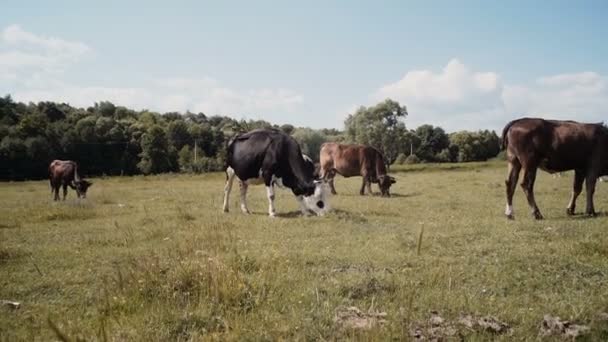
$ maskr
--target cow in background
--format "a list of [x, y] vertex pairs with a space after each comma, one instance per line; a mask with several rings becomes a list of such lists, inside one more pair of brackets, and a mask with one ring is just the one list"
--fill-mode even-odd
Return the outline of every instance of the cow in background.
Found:
[[519, 177], [519, 172], [523, 170], [523, 178], [521, 186], [526, 196], [533, 215], [537, 219], [543, 218], [536, 203], [533, 190], [536, 174], [538, 168], [551, 173], [574, 170], [573, 190], [567, 209], [567, 214], [572, 216], [575, 212], [576, 200], [582, 190], [583, 182], [586, 186], [586, 214], [592, 216], [596, 215], [594, 207], [593, 197], [598, 177], [608, 174], [608, 128], [601, 124], [589, 124], [570, 121], [547, 120], [536, 118], [523, 118], [509, 122], [504, 128], [502, 133], [503, 147], [507, 151], [508, 168], [508, 174], [506, 182], [506, 193], [507, 201], [505, 214], [509, 219], [513, 219], [513, 213], [512, 200]]
[[370, 195], [372, 194], [371, 187], [371, 183], [378, 183], [382, 196], [390, 197], [390, 186], [396, 182], [395, 178], [388, 175], [382, 154], [373, 147], [361, 145], [350, 145], [331, 142], [322, 144], [320, 152], [320, 174], [323, 179], [328, 179], [332, 194], [336, 194], [334, 183], [335, 174], [339, 174], [345, 177], [362, 176], [363, 178], [360, 194], [364, 196], [366, 187]]
[[223, 208], [224, 212], [229, 212], [229, 196], [234, 178], [239, 178], [241, 191], [241, 210], [245, 213], [249, 213], [246, 202], [247, 185], [265, 183], [269, 205], [268, 214], [272, 217], [276, 216], [274, 204], [274, 185], [278, 184], [290, 188], [298, 201], [302, 214], [306, 215], [310, 210], [318, 215], [324, 215], [329, 208], [327, 201], [327, 196], [324, 183], [314, 178], [314, 165], [309, 158], [305, 159], [298, 144], [293, 138], [278, 130], [272, 129], [259, 129], [235, 137], [229, 144], [227, 151], [227, 177], [224, 192], [224, 199]]
[[54, 201], [59, 201], [59, 188], [63, 186], [63, 200], [65, 200], [67, 193], [67, 188], [68, 186], [76, 190], [77, 196], [79, 198], [86, 198], [87, 189], [92, 185], [92, 183], [81, 178], [78, 172], [78, 166], [76, 162], [72, 161], [54, 160], [49, 164], [49, 178], [51, 190], [54, 194]]

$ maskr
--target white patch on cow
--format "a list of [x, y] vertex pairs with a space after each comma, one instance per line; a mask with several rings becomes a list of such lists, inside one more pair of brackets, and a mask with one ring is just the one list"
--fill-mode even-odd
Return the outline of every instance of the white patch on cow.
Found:
[[240, 207], [242, 212], [246, 214], [249, 214], [250, 212], [247, 206], [246, 196], [247, 194], [248, 184], [243, 182], [242, 182], [240, 186]]
[[300, 195], [301, 196], [296, 196], [296, 199], [300, 207], [300, 212], [301, 210], [302, 215], [307, 216], [309, 215], [309, 211], [304, 200], [304, 196]]
[[229, 199], [230, 193], [232, 189], [233, 181], [235, 177], [235, 173], [233, 169], [229, 166], [226, 171], [227, 177], [227, 178], [224, 191], [223, 210], [225, 212], [229, 212]]
[[313, 163], [313, 161], [308, 155], [304, 154], [302, 154], [303, 159], [308, 162], [311, 163]]
[[307, 208], [313, 212], [318, 216], [322, 216], [326, 214], [330, 209], [328, 201], [329, 195], [329, 190], [326, 182], [320, 181], [315, 181], [315, 190], [312, 196], [304, 196], [304, 202]]
[[272, 183], [271, 185], [266, 187], [268, 200], [269, 202], [269, 207], [268, 212], [270, 217], [275, 217], [276, 215], [274, 204], [274, 191]]
[[513, 209], [512, 205], [508, 205], [507, 203], [505, 211], [505, 215], [510, 216], [514, 215], [513, 214]]

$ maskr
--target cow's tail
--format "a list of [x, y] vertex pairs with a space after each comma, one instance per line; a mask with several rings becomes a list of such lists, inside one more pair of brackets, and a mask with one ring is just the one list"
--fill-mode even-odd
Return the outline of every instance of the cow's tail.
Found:
[[[232, 159], [233, 155], [233, 145], [236, 140], [240, 135], [241, 134], [236, 134], [230, 139], [229, 139], [225, 146], [226, 150], [226, 156], [224, 164], [224, 170], [227, 170]], [[228, 180], [228, 173], [226, 173], [226, 180]]]
[[506, 124], [502, 132], [502, 137], [501, 135], [502, 141], [502, 148], [503, 150], [507, 148], [508, 142], [508, 137], [507, 139], [508, 132], [511, 127], [517, 120], [513, 120]]

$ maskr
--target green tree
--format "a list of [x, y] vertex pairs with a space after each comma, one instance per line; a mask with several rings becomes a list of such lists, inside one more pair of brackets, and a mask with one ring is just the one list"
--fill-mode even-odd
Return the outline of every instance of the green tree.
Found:
[[179, 158], [178, 160], [179, 164], [179, 167], [181, 171], [185, 171], [191, 169], [193, 158], [193, 153], [191, 148], [187, 145], [184, 145], [178, 154]]
[[416, 135], [420, 140], [420, 144], [415, 153], [420, 159], [427, 161], [437, 161], [436, 155], [449, 146], [449, 137], [441, 127], [435, 127], [431, 125], [420, 125], [415, 131]]
[[173, 121], [169, 123], [167, 130], [167, 134], [169, 141], [177, 150], [181, 150], [184, 145], [189, 145], [193, 144], [192, 137], [188, 129], [188, 125], [180, 118]]
[[378, 149], [384, 154], [385, 162], [389, 165], [394, 162], [403, 147], [403, 138], [406, 132], [405, 124], [402, 121], [408, 114], [406, 107], [393, 100], [388, 99], [371, 107], [361, 107], [353, 114], [349, 115], [345, 121], [345, 131], [348, 140], [358, 143], [372, 146]]
[[319, 161], [319, 157], [321, 145], [328, 140], [325, 135], [320, 131], [309, 128], [297, 128], [293, 133], [293, 137], [300, 145], [303, 153], [307, 155], [315, 161]]
[[171, 171], [171, 163], [169, 157], [169, 148], [166, 135], [162, 127], [158, 125], [154, 125], [142, 136], [141, 145], [142, 150], [141, 155], [141, 160], [137, 165], [140, 171], [145, 174], [151, 174]]
[[100, 102], [95, 104], [95, 111], [99, 113], [101, 116], [108, 117], [113, 117], [115, 114], [116, 110], [116, 106], [112, 103], [108, 101], [102, 101]]

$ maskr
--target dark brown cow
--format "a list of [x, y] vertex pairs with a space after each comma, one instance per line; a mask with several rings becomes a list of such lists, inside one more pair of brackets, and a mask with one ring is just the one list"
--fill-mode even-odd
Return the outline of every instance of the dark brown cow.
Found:
[[543, 219], [535, 201], [533, 189], [537, 168], [553, 173], [569, 170], [575, 170], [572, 194], [567, 209], [568, 215], [573, 215], [575, 211], [575, 202], [582, 189], [583, 181], [585, 181], [587, 198], [586, 215], [595, 216], [593, 198], [596, 182], [599, 176], [608, 174], [608, 128], [601, 124], [590, 124], [567, 121], [547, 120], [535, 118], [524, 118], [507, 123], [503, 131], [503, 146], [506, 150], [508, 163], [508, 176], [506, 182], [506, 190], [507, 202], [505, 214], [508, 218], [513, 219], [512, 199], [518, 181], [520, 170], [524, 173], [521, 185], [533, 214], [536, 219]]
[[69, 186], [76, 190], [77, 196], [79, 198], [86, 198], [87, 189], [93, 184], [81, 178], [78, 173], [78, 167], [76, 162], [72, 161], [54, 160], [49, 166], [49, 177], [51, 189], [54, 194], [54, 200], [59, 201], [59, 188], [63, 186], [63, 200], [65, 200], [67, 193], [67, 187]]
[[371, 187], [371, 183], [378, 183], [382, 196], [390, 197], [389, 187], [397, 181], [387, 173], [382, 154], [373, 147], [361, 145], [349, 145], [330, 142], [322, 145], [320, 153], [320, 174], [322, 178], [328, 179], [332, 194], [336, 194], [334, 183], [334, 178], [336, 173], [345, 177], [362, 176], [363, 178], [360, 194], [364, 195], [366, 186], [370, 195], [372, 194]]

